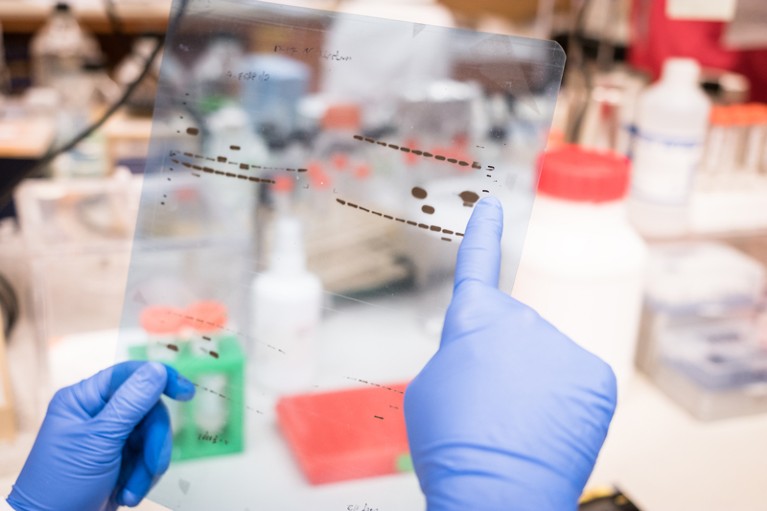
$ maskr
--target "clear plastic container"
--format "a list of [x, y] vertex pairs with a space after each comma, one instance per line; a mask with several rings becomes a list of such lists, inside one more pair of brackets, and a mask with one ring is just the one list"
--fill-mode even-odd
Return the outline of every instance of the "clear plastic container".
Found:
[[640, 368], [665, 392], [698, 419], [710, 420], [767, 411], [767, 345], [762, 340], [764, 324], [765, 269], [760, 262], [727, 245], [709, 242], [691, 242], [656, 246], [650, 251], [647, 285], [637, 361]]
[[[222, 338], [228, 336], [228, 332], [226, 328], [228, 320], [228, 313], [225, 305], [215, 301], [200, 301], [189, 306], [185, 311], [185, 324], [191, 331], [190, 348], [193, 356], [214, 360], [218, 360]], [[196, 398], [197, 402], [195, 408], [194, 419], [197, 429], [202, 433], [215, 436], [223, 431], [229, 421], [229, 403], [218, 396], [228, 395], [229, 380], [225, 374], [217, 374], [211, 373], [199, 376], [196, 383], [209, 390], [199, 394]]]

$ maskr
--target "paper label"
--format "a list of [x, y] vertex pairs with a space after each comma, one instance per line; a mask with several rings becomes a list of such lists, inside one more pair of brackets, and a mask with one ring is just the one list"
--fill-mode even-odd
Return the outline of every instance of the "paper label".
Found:
[[730, 21], [734, 19], [737, 2], [737, 0], [667, 0], [666, 13], [670, 19], [689, 20], [726, 21]]
[[634, 150], [632, 189], [632, 196], [645, 201], [672, 205], [685, 203], [689, 195], [692, 183], [692, 179], [700, 160], [703, 145], [698, 140], [673, 140], [640, 132], [635, 137]]

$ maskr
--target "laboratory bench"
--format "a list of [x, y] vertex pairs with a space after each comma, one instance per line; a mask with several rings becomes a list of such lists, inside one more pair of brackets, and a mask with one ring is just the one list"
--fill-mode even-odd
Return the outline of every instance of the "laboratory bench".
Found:
[[[124, 212], [117, 230], [107, 232], [107, 239], [78, 240], [64, 249], [43, 243], [44, 227], [54, 227], [54, 222], [41, 215], [37, 228], [27, 229], [26, 237], [39, 237], [30, 266], [33, 276], [26, 287], [45, 297], [46, 322], [27, 319], [17, 326], [8, 348], [21, 431], [12, 443], [0, 443], [0, 494], [8, 492], [33, 443], [42, 410], [55, 389], [74, 383], [128, 357], [126, 342], [134, 333], [119, 329], [121, 316], [130, 318], [122, 302], [137, 298], [126, 290], [126, 277], [132, 263], [131, 254], [133, 216], [141, 191], [114, 180], [81, 210], [71, 206], [95, 184], [87, 182], [67, 195], [53, 189], [41, 189], [41, 202], [51, 211], [48, 197], [63, 195], [66, 199], [56, 221], [79, 214], [92, 222], [107, 207]], [[611, 429], [587, 488], [615, 485], [644, 511], [720, 510], [755, 511], [765, 509], [767, 462], [767, 413], [705, 422], [697, 419], [674, 402], [638, 370], [623, 388]], [[252, 391], [248, 384], [247, 407], [261, 413], [245, 413], [246, 447], [244, 453], [175, 463], [154, 496], [180, 510], [193, 506], [228, 510], [248, 501], [274, 511], [298, 509], [339, 510], [364, 503], [381, 511], [424, 510], [424, 500], [414, 475], [405, 473], [312, 486], [299, 469], [278, 426], [274, 396]], [[320, 330], [320, 389], [364, 388], [355, 378], [391, 384], [408, 381], [429, 359], [439, 344], [440, 317], [420, 297], [378, 297], [373, 306], [363, 307], [348, 303], [328, 309]], [[753, 213], [765, 213], [766, 177], [756, 185], [723, 191], [713, 187], [695, 197], [692, 209], [700, 231], [724, 229], [747, 218], [763, 229], [767, 219]], [[104, 130], [110, 167], [136, 153], [145, 153], [152, 127], [149, 118], [137, 119], [119, 113]], [[171, 1], [127, 0], [116, 3], [122, 27], [129, 34], [165, 31]], [[0, 0], [0, 20], [6, 33], [23, 38], [40, 28], [49, 14], [52, 2]], [[108, 38], [112, 28], [101, 0], [73, 1], [75, 13], [86, 28]], [[0, 130], [0, 150], [17, 152], [22, 147], [12, 143], [20, 128], [13, 126]], [[73, 300], [72, 288], [93, 285], [79, 300]], [[159, 511], [167, 508], [147, 500], [138, 509]], [[472, 5], [512, 5], [525, 4], [486, 0]], [[0, 259], [13, 245], [0, 237]], [[27, 152], [41, 153], [40, 138], [28, 137], [36, 145]], [[42, 352], [48, 359], [47, 367], [37, 359]], [[321, 4], [331, 7], [339, 2], [322, 0]], [[82, 275], [90, 275], [86, 282], [76, 281]], [[145, 206], [154, 197], [145, 194]], [[252, 45], [266, 44], [254, 38]], [[252, 263], [241, 256], [244, 266]], [[743, 207], [745, 193], [749, 207]], [[89, 314], [75, 314], [85, 308]]]
[[[635, 374], [623, 394], [606, 443], [588, 486], [616, 485], [644, 511], [675, 511], [686, 509], [701, 511], [720, 511], [726, 509], [742, 511], [763, 510], [767, 495], [763, 476], [767, 471], [767, 441], [763, 438], [767, 427], [767, 414], [705, 423], [697, 421], [672, 402], [641, 374]], [[253, 477], [267, 492], [285, 490], [287, 484], [294, 492], [296, 483], [313, 509], [341, 509], [356, 499], [384, 510], [423, 509], [423, 500], [413, 475], [395, 475], [313, 487], [301, 481], [301, 476], [269, 416], [256, 423], [254, 418], [249, 419], [249, 448], [244, 455], [179, 464], [169, 477], [195, 479], [202, 471], [221, 480], [223, 493], [227, 483], [224, 474], [253, 472], [248, 467], [248, 460], [255, 456], [266, 456], [274, 460], [273, 471]], [[113, 363], [117, 344], [117, 329], [64, 337], [51, 346], [51, 386], [71, 384]], [[369, 367], [355, 367], [374, 371], [371, 376], [402, 376], [426, 360], [437, 343], [424, 341], [421, 354], [391, 372], [382, 368], [391, 357], [392, 350], [365, 350], [360, 344], [348, 358]], [[0, 472], [0, 490], [8, 492], [23, 462], [24, 453], [31, 445], [33, 434], [27, 433], [20, 436], [15, 447], [16, 455], [6, 457]], [[370, 320], [370, 314], [377, 315], [376, 323], [383, 324], [401, 315], [394, 309], [386, 309], [382, 316], [380, 311], [362, 313], [357, 319], [361, 325]], [[150, 510], [168, 509], [153, 502], [145, 502], [136, 509]], [[372, 347], [385, 332], [377, 330], [365, 345]], [[200, 498], [218, 501], [218, 495], [199, 495]], [[348, 348], [343, 340], [336, 340], [336, 348]], [[343, 365], [343, 361], [334, 361], [335, 369]], [[172, 497], [163, 495], [165, 503]], [[9, 445], [0, 447], [6, 453]], [[403, 324], [401, 316], [396, 323]]]

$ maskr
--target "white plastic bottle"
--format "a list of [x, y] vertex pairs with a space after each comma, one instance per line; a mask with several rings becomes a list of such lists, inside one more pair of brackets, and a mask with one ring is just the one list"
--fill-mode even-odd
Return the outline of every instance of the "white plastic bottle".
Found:
[[307, 389], [316, 372], [315, 340], [321, 315], [322, 297], [322, 285], [318, 277], [307, 270], [301, 223], [294, 217], [281, 217], [275, 223], [269, 270], [256, 277], [252, 289], [252, 333], [251, 338], [255, 377], [264, 387], [279, 393], [294, 392]]
[[636, 123], [637, 130], [633, 150], [633, 173], [630, 212], [632, 222], [643, 235], [653, 238], [665, 238], [683, 236], [687, 231], [687, 205], [694, 177], [700, 162], [707, 131], [710, 106], [710, 102], [698, 83], [701, 68], [695, 60], [684, 58], [670, 58], [664, 64], [661, 79], [643, 92], [639, 98]]
[[633, 361], [639, 324], [646, 248], [644, 242], [627, 220], [625, 198], [629, 183], [629, 163], [623, 156], [584, 150], [576, 146], [566, 146], [545, 154], [538, 191], [512, 295], [530, 306], [570, 338], [611, 365], [622, 387], [633, 373]]

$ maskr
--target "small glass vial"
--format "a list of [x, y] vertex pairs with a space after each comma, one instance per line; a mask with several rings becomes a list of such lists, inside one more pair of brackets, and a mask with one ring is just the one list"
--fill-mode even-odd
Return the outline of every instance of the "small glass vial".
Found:
[[194, 419], [200, 436], [213, 437], [222, 434], [229, 420], [228, 379], [226, 375], [216, 373], [214, 369], [216, 360], [220, 357], [219, 349], [221, 337], [226, 335], [226, 326], [228, 319], [228, 312], [225, 305], [216, 301], [201, 301], [193, 304], [186, 309], [185, 316], [185, 324], [188, 329], [187, 333], [190, 337], [190, 346], [193, 356], [208, 358], [211, 366], [211, 371], [199, 377], [197, 382], [201, 390], [195, 399], [195, 408]]
[[140, 323], [147, 336], [147, 358], [152, 361], [167, 362], [173, 362], [178, 357], [181, 346], [181, 333], [184, 327], [184, 311], [175, 308], [163, 306], [149, 306], [142, 311], [140, 317]]
[[[147, 336], [147, 348], [146, 355], [148, 360], [171, 364], [178, 359], [180, 353], [184, 347], [182, 333], [184, 326], [184, 311], [172, 307], [162, 306], [150, 306], [143, 310], [140, 317], [140, 323]], [[181, 411], [181, 403], [170, 399], [164, 399], [171, 421], [171, 428], [174, 435], [181, 430], [183, 423], [183, 415]]]

